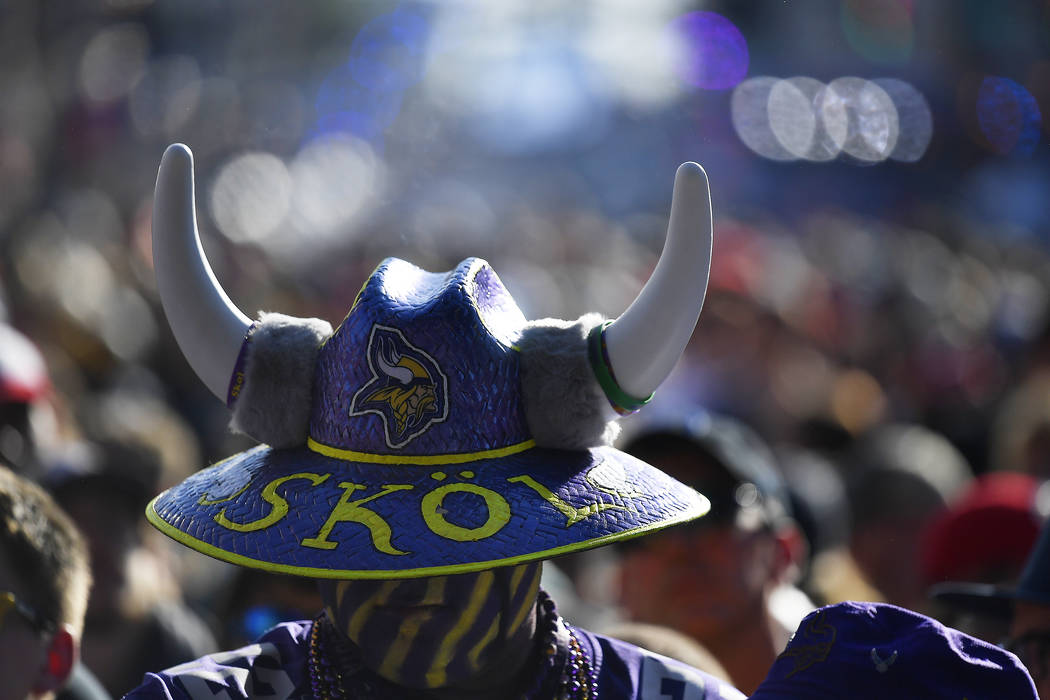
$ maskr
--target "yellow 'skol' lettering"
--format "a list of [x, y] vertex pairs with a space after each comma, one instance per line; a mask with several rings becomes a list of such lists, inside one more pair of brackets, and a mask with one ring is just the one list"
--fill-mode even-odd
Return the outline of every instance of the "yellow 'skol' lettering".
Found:
[[507, 481], [513, 483], [521, 483], [532, 489], [561, 513], [567, 517], [566, 528], [590, 516], [609, 509], [615, 509], [626, 510], [623, 506], [608, 503], [596, 502], [580, 507], [573, 506], [528, 475], [522, 475], [508, 478]]
[[227, 502], [236, 498], [246, 491], [251, 484], [251, 480], [234, 493], [228, 496], [212, 499], [209, 498], [209, 494], [207, 492], [201, 495], [198, 501], [198, 505], [206, 506], [215, 505], [219, 503]]
[[267, 528], [279, 522], [289, 512], [289, 506], [286, 500], [276, 493], [277, 487], [289, 481], [297, 479], [305, 479], [310, 481], [313, 486], [317, 486], [326, 480], [331, 474], [320, 475], [313, 473], [297, 473], [277, 478], [268, 483], [261, 491], [261, 499], [273, 506], [269, 514], [257, 520], [246, 523], [238, 523], [228, 520], [225, 515], [226, 508], [221, 509], [213, 518], [217, 524], [225, 528], [239, 532], [251, 532]]
[[[437, 535], [459, 542], [480, 540], [492, 536], [506, 525], [511, 516], [511, 509], [504, 497], [492, 490], [473, 484], [458, 483], [443, 485], [426, 494], [421, 501], [422, 516], [428, 528]], [[481, 496], [484, 500], [488, 518], [483, 524], [475, 528], [467, 528], [448, 522], [444, 515], [442, 504], [446, 495], [452, 492], [462, 492], [471, 493]]]
[[402, 555], [410, 553], [396, 548], [391, 544], [392, 531], [388, 523], [378, 514], [368, 508], [364, 508], [363, 504], [397, 491], [414, 489], [413, 485], [397, 484], [383, 485], [380, 492], [351, 502], [349, 498], [355, 491], [367, 488], [367, 486], [343, 481], [338, 485], [345, 490], [316, 536], [304, 539], [300, 542], [304, 546], [322, 549], [335, 549], [339, 544], [328, 539], [335, 525], [341, 522], [355, 522], [365, 525], [369, 530], [373, 545], [378, 551], [392, 555]]

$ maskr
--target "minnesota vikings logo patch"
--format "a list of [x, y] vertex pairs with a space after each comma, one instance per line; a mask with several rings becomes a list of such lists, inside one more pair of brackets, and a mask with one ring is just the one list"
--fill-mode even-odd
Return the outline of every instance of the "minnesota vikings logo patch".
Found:
[[795, 633], [795, 637], [779, 658], [792, 658], [794, 668], [783, 676], [788, 679], [795, 674], [827, 659], [835, 642], [837, 635], [837, 630], [831, 623], [826, 621], [826, 612], [822, 611], [812, 615]]
[[444, 421], [448, 416], [447, 378], [435, 360], [427, 353], [409, 343], [400, 330], [376, 324], [372, 328], [367, 349], [367, 360], [374, 377], [355, 393], [350, 408], [350, 416], [372, 413], [380, 415], [383, 419], [386, 444], [392, 448], [400, 448], [438, 422]]

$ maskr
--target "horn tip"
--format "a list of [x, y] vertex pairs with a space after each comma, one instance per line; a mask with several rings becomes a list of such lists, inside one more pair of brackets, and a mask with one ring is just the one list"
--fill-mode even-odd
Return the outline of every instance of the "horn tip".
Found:
[[693, 181], [706, 183], [708, 178], [705, 170], [697, 162], [689, 161], [681, 164], [678, 168], [676, 174], [676, 179], [688, 179]]
[[176, 160], [192, 167], [193, 159], [193, 155], [191, 149], [186, 145], [182, 143], [174, 143], [167, 147], [163, 156], [163, 161], [171, 161]]

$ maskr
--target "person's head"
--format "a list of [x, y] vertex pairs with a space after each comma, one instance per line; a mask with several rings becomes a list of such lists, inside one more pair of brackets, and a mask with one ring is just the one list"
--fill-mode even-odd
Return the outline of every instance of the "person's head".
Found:
[[853, 698], [857, 700], [882, 700], [886, 698], [921, 698], [925, 700], [1000, 700], [1037, 700], [1031, 677], [1014, 654], [942, 624], [933, 619], [910, 610], [886, 604], [847, 601], [818, 609], [806, 617], [757, 690], [750, 696], [750, 700], [823, 700], [827, 698]]
[[403, 260], [387, 258], [367, 279], [338, 328], [320, 320], [265, 314], [254, 324], [229, 304], [200, 255], [194, 218], [192, 160], [186, 147], [172, 146], [162, 160], [154, 206], [154, 260], [164, 309], [187, 359], [212, 392], [232, 406], [234, 427], [263, 443], [192, 476], [153, 499], [146, 513], [151, 523], [180, 542], [229, 562], [320, 580], [329, 618], [361, 651], [370, 669], [398, 683], [431, 688], [467, 685], [479, 668], [510, 674], [514, 663], [501, 663], [503, 651], [527, 655], [535, 611], [540, 561], [676, 525], [707, 513], [708, 499], [654, 468], [611, 447], [617, 413], [639, 409], [676, 364], [700, 313], [710, 255], [710, 209], [706, 177], [697, 164], [682, 165], [676, 177], [667, 245], [656, 270], [636, 301], [614, 322], [591, 313], [576, 321], [528, 321], [486, 261], [470, 257], [448, 272], [430, 273]]
[[1018, 656], [1033, 678], [1040, 697], [1050, 697], [1050, 604], [1019, 599], [1014, 601], [1008, 637], [1003, 643], [1005, 647]]
[[992, 469], [1024, 472], [1042, 480], [1050, 478], [1050, 372], [1042, 369], [1026, 376], [1005, 396], [990, 428], [990, 459]]
[[897, 424], [879, 427], [859, 440], [845, 465], [851, 516], [850, 553], [862, 573], [887, 602], [913, 609], [921, 609], [926, 600], [920, 569], [919, 532], [967, 487], [973, 477], [971, 467], [957, 448], [941, 435], [917, 424]]
[[36, 453], [36, 432], [34, 428], [34, 407], [41, 402], [51, 386], [50, 380], [43, 357], [31, 340], [7, 323], [0, 321], [0, 458], [15, 471], [32, 477], [36, 476], [39, 465]]
[[131, 564], [133, 555], [141, 549], [144, 508], [153, 494], [159, 471], [158, 459], [150, 449], [130, 442], [106, 441], [84, 442], [72, 446], [59, 458], [48, 465], [41, 482], [64, 511], [75, 520], [88, 545], [94, 584], [87, 612], [90, 627], [94, 621], [105, 621], [130, 614], [131, 602], [139, 595], [134, 588], [148, 582], [139, 581]]
[[91, 579], [85, 544], [71, 520], [40, 487], [0, 465], [0, 700], [18, 700], [47, 697], [66, 682], [76, 659]]
[[1044, 521], [1039, 537], [1026, 562], [1025, 567], [1015, 585], [1008, 585], [974, 582], [951, 582], [938, 584], [930, 589], [930, 597], [945, 606], [955, 615], [966, 615], [973, 619], [980, 630], [994, 631], [996, 638], [987, 640], [998, 642], [1017, 655], [1028, 669], [1042, 697], [1050, 697], [1050, 521]]
[[1005, 645], [1019, 656], [1028, 668], [1034, 679], [1042, 697], [1050, 697], [1050, 521], [1046, 522], [1040, 532], [1040, 536], [1015, 587], [1010, 594], [1013, 600], [1010, 628]]
[[755, 432], [735, 419], [699, 412], [641, 431], [624, 445], [625, 451], [657, 467], [708, 496], [712, 502], [711, 513], [695, 522], [623, 546], [621, 574], [621, 602], [632, 618], [679, 629], [702, 641], [714, 639], [741, 624], [754, 624], [766, 614], [767, 597], [774, 588], [794, 577], [796, 563], [802, 559], [805, 546], [800, 532], [792, 519], [786, 488], [769, 449]]
[[965, 581], [1009, 585], [1016, 582], [1035, 543], [1042, 523], [1050, 509], [1050, 487], [1040, 490], [1040, 481], [1031, 475], [1015, 472], [992, 472], [980, 476], [957, 498], [931, 520], [920, 536], [920, 563], [924, 584], [928, 586], [945, 581]]
[[1018, 656], [1030, 673], [1040, 697], [1045, 698], [1050, 697], [1050, 603], [1018, 599], [1013, 601], [1013, 605], [1009, 636], [1003, 641], [1004, 647]]

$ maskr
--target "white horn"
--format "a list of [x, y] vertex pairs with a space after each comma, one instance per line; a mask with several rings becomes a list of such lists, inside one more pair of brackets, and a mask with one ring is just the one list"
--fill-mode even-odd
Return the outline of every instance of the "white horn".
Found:
[[385, 356], [389, 348], [384, 345], [381, 348], [381, 352], [377, 353], [377, 363], [380, 369], [383, 373], [399, 382], [400, 384], [407, 385], [412, 381], [413, 375], [410, 369], [392, 363]]
[[698, 319], [705, 297], [710, 271], [713, 230], [709, 183], [705, 172], [696, 162], [685, 162], [676, 171], [667, 237], [658, 263], [650, 278], [635, 300], [623, 314], [605, 330], [605, 342], [611, 369], [620, 388], [631, 396], [643, 399], [653, 393], [672, 371], [689, 341]]
[[204, 254], [197, 228], [195, 209], [193, 160], [190, 149], [182, 144], [172, 144], [164, 153], [158, 173], [153, 210], [152, 229], [153, 258], [159, 292], [164, 310], [177, 342], [192, 368], [211, 392], [225, 402], [237, 360], [251, 322], [230, 300], [217, 281]]

